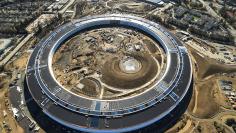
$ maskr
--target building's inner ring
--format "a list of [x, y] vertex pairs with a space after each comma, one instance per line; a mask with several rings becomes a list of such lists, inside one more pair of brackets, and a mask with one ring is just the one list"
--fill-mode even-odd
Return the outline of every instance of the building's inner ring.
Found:
[[115, 27], [111, 28], [102, 28], [85, 31], [78, 34], [61, 45], [56, 51], [53, 57], [52, 68], [53, 68], [54, 76], [61, 85], [70, 92], [80, 96], [96, 99], [118, 99], [133, 96], [141, 93], [148, 89], [158, 81], [165, 70], [166, 55], [164, 51], [160, 46], [160, 44], [144, 34], [132, 29], [128, 29], [121, 27]]

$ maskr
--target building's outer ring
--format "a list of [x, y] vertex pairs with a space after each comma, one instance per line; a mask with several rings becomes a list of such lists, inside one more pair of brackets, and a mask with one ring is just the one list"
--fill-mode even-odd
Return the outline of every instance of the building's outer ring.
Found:
[[[80, 131], [93, 132], [120, 132], [133, 131], [150, 125], [160, 120], [166, 116], [177, 107], [184, 97], [188, 94], [192, 81], [192, 72], [191, 63], [186, 49], [174, 36], [161, 26], [153, 22], [137, 17], [126, 15], [121, 15], [113, 14], [111, 15], [107, 15], [88, 17], [78, 20], [73, 21], [60, 27], [51, 33], [36, 46], [28, 62], [26, 79], [29, 90], [32, 96], [37, 103], [43, 110], [45, 114], [61, 124]], [[60, 45], [68, 39], [80, 32], [92, 28], [106, 27], [109, 26], [124, 26], [130, 28], [134, 28], [143, 32], [159, 42], [164, 49], [167, 56], [167, 66], [166, 70], [159, 81], [150, 89], [136, 96], [117, 100], [101, 100], [91, 99], [75, 95], [65, 90], [55, 79], [52, 72], [51, 63], [53, 54]]]

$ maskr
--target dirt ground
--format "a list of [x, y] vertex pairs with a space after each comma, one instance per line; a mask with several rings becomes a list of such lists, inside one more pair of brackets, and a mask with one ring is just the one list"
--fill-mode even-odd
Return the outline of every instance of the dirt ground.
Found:
[[216, 60], [211, 59], [204, 57], [204, 56], [197, 53], [193, 50], [191, 50], [191, 54], [192, 54], [196, 62], [195, 66], [196, 70], [196, 75], [198, 79], [203, 79], [207, 78], [212, 75], [216, 74], [225, 73], [229, 73], [236, 72], [236, 65], [226, 65], [217, 63]]
[[233, 82], [232, 86], [236, 89], [236, 78], [228, 75], [236, 71], [236, 65], [229, 65], [219, 64], [216, 60], [208, 58], [205, 55], [199, 54], [191, 47], [187, 47], [191, 56], [193, 65], [194, 73], [194, 88], [193, 95], [186, 113], [191, 117], [193, 121], [187, 120], [184, 126], [180, 124], [183, 122], [179, 121], [175, 126], [168, 130], [170, 133], [178, 131], [179, 132], [183, 132], [187, 133], [192, 132], [197, 133], [201, 132], [206, 133], [210, 132], [213, 133], [222, 128], [224, 132], [229, 133], [233, 131], [228, 127], [224, 123], [227, 118], [236, 118], [231, 115], [225, 116], [224, 114], [219, 120], [217, 116], [217, 122], [219, 127], [215, 127], [213, 117], [217, 115], [225, 109], [233, 109], [229, 102], [227, 102], [227, 98], [222, 92], [217, 81], [222, 80], [228, 80]]
[[[6, 124], [11, 128], [11, 132], [14, 133], [24, 133], [24, 131], [17, 123], [14, 118], [11, 110], [8, 109], [10, 109], [8, 97], [8, 89], [10, 78], [9, 76], [0, 76], [1, 85], [0, 88], [0, 119], [0, 132], [2, 133], [6, 133], [8, 132], [6, 127], [3, 126], [3, 124], [4, 120]], [[5, 112], [6, 114], [3, 113]]]
[[[117, 28], [102, 28], [90, 30], [80, 34], [67, 41], [66, 43], [61, 45], [55, 53], [52, 65], [56, 79], [68, 90], [74, 94], [92, 98], [96, 98], [111, 99], [130, 96], [131, 95], [135, 95], [143, 91], [153, 84], [159, 77], [160, 71], [165, 69], [164, 66], [164, 57], [165, 55], [162, 48], [157, 45], [151, 38], [135, 30], [121, 27]], [[132, 59], [138, 62], [140, 69], [136, 72], [130, 73], [122, 70], [122, 61]], [[87, 82], [82, 83], [83, 79], [92, 82]], [[82, 88], [77, 87], [82, 84]], [[93, 83], [94, 87], [89, 86]], [[111, 92], [109, 93], [102, 93], [104, 92]]]
[[194, 93], [194, 94], [192, 99], [196, 99], [193, 101], [192, 100], [188, 109], [189, 113], [190, 113], [199, 118], [209, 118], [213, 116], [219, 112], [220, 111], [220, 107], [218, 103], [216, 102], [215, 97], [214, 91], [217, 89], [217, 85], [215, 81], [213, 80], [209, 80], [209, 81], [201, 83], [196, 83], [195, 86], [195, 92], [198, 92], [196, 96], [196, 93]]
[[13, 62], [13, 66], [17, 67], [15, 68], [18, 69], [25, 69], [26, 65], [28, 61], [29, 55], [31, 54], [27, 53], [23, 53], [23, 55], [20, 55], [22, 56]]
[[219, 74], [226, 73], [231, 73], [236, 71], [236, 67], [231, 65], [229, 66], [217, 63], [215, 60], [207, 58], [203, 55], [198, 55], [200, 54], [196, 53], [194, 49], [188, 47], [189, 51], [190, 51], [193, 62], [194, 73], [194, 93], [189, 106], [188, 111], [195, 116], [201, 118], [209, 118], [213, 116], [219, 112], [220, 110], [220, 106], [222, 106], [226, 108], [230, 108], [228, 103], [226, 102], [226, 98], [221, 92], [217, 81], [220, 79], [225, 79]]
[[227, 119], [235, 119], [236, 121], [236, 113], [235, 115], [229, 114], [231, 115], [225, 115], [221, 117], [220, 118], [221, 122], [224, 123], [225, 123]]
[[[200, 127], [201, 132], [204, 133], [210, 133], [208, 132], [215, 133], [219, 132], [226, 133], [232, 133], [232, 131], [226, 126], [221, 123], [215, 122], [200, 122], [198, 126], [199, 127]], [[198, 130], [200, 129], [198, 128], [197, 128], [195, 129]]]
[[184, 119], [183, 119], [179, 122], [173, 126], [173, 127], [166, 131], [166, 133], [177, 133], [175, 132], [182, 133], [188, 133], [193, 131], [195, 127], [196, 123], [197, 125], [196, 121], [190, 118], [186, 118]]

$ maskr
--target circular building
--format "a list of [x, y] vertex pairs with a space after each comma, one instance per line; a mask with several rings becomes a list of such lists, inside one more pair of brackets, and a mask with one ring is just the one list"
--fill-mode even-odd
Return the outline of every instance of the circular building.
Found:
[[[61, 26], [44, 38], [35, 48], [28, 62], [26, 80], [28, 88], [33, 98], [38, 105], [47, 116], [64, 126], [78, 131], [87, 132], [134, 132], [139, 131], [148, 132], [154, 128], [158, 131], [162, 131], [182, 115], [188, 105], [192, 92], [192, 71], [190, 59], [188, 55], [187, 50], [173, 35], [160, 25], [142, 18], [128, 15], [114, 14], [109, 15], [91, 16], [76, 20]], [[114, 31], [118, 31], [119, 35], [109, 34]], [[95, 33], [100, 36], [91, 37]], [[106, 32], [107, 28], [114, 29]], [[81, 33], [85, 37], [77, 36]], [[128, 37], [128, 41], [123, 38]], [[146, 41], [142, 41], [144, 36]], [[92, 31], [89, 33], [85, 32]]]

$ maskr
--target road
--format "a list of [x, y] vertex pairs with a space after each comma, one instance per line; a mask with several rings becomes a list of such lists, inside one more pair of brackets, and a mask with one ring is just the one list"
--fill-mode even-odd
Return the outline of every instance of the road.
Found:
[[0, 63], [0, 66], [2, 66], [6, 64], [20, 49], [30, 38], [34, 36], [34, 33], [30, 33], [32, 34], [29, 34], [16, 46], [14, 50], [7, 55]]
[[[212, 118], [206, 119], [202, 119], [197, 117], [193, 115], [188, 112], [185, 113], [193, 119], [198, 121], [198, 123], [201, 122], [212, 122], [216, 121], [221, 124], [224, 125], [225, 125], [225, 123], [221, 121], [221, 117], [225, 115], [229, 115], [236, 116], [236, 111], [232, 110], [224, 109], [224, 111], [218, 113], [214, 116]], [[232, 131], [230, 132], [234, 132], [233, 129], [229, 128], [228, 129]], [[195, 128], [197, 127], [196, 125]]]
[[164, 11], [174, 5], [171, 3], [169, 3], [162, 8], [157, 8], [147, 13], [148, 14], [154, 14], [159, 13]]
[[64, 8], [57, 12], [60, 14], [63, 14], [75, 1], [76, 0], [69, 0], [69, 2]]
[[[30, 33], [32, 34], [28, 34], [15, 48], [12, 52], [11, 52], [0, 62], [0, 66], [3, 66], [16, 54], [20, 49], [30, 38], [34, 36], [34, 33]], [[69, 7], [76, 1], [74, 0], [70, 0], [68, 4], [61, 10], [57, 13], [63, 14], [67, 9]]]

